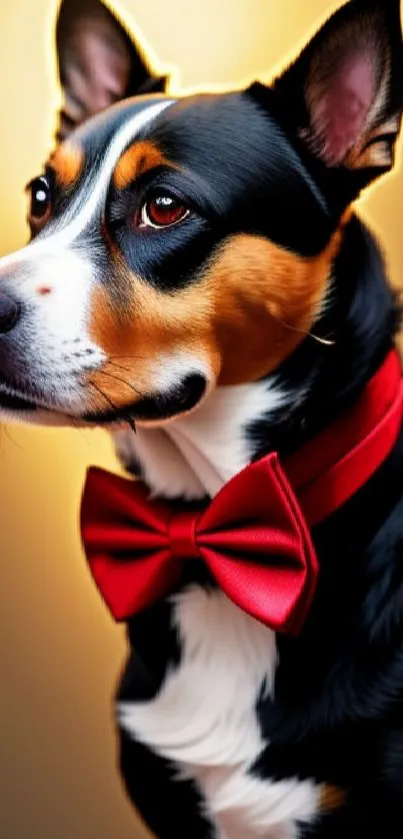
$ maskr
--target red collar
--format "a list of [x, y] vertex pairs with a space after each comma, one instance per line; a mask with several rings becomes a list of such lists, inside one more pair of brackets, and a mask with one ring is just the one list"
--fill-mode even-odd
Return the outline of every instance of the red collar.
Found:
[[296, 493], [310, 528], [320, 523], [344, 504], [370, 479], [390, 453], [395, 445], [403, 420], [403, 383], [401, 363], [397, 353], [394, 349], [388, 355], [350, 411], [343, 415], [282, 464]]
[[352, 409], [281, 465], [277, 455], [273, 453], [250, 465], [226, 484], [208, 506], [198, 507], [150, 499], [147, 486], [95, 469], [89, 471], [83, 498], [81, 519], [83, 539], [92, 574], [115, 619], [126, 619], [171, 593], [180, 582], [183, 565], [192, 558], [202, 561], [225, 594], [242, 609], [275, 630], [294, 634], [300, 631], [313, 599], [318, 571], [318, 561], [309, 530], [339, 508], [363, 486], [392, 451], [400, 430], [403, 416], [403, 381], [397, 352], [391, 352]]

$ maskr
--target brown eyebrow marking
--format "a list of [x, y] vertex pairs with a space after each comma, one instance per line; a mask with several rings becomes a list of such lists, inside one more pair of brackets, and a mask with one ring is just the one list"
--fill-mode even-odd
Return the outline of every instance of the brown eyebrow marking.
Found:
[[174, 169], [174, 166], [163, 154], [156, 145], [149, 141], [139, 141], [128, 148], [123, 154], [116, 165], [113, 176], [113, 182], [117, 189], [124, 189], [140, 176], [151, 169], [161, 166], [169, 166]]
[[80, 146], [67, 142], [57, 148], [50, 158], [49, 163], [55, 173], [57, 181], [63, 188], [68, 188], [74, 185], [77, 181], [84, 167], [84, 151]]

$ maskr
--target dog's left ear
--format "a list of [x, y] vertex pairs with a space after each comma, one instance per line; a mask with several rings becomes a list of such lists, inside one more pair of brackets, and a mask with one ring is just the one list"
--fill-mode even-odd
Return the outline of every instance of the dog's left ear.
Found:
[[273, 85], [280, 95], [285, 110], [308, 148], [330, 168], [340, 167], [350, 172], [358, 191], [393, 166], [395, 149], [401, 122], [403, 102], [403, 50], [400, 19], [400, 0], [351, 0], [329, 19], [296, 60]]
[[164, 92], [168, 83], [168, 77], [156, 75], [151, 68], [140, 46], [117, 17], [102, 0], [61, 0], [56, 26], [56, 47], [59, 76], [64, 96], [64, 102], [59, 117], [57, 140], [65, 139], [72, 130], [89, 118], [123, 98], [136, 95]]

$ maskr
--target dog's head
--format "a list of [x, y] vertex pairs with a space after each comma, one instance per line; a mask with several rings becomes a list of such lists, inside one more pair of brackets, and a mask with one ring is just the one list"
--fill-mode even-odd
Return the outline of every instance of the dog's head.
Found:
[[[338, 253], [351, 203], [361, 190], [392, 167], [402, 111], [402, 46], [398, 0], [352, 0], [329, 20], [290, 67], [270, 86], [254, 85], [243, 91], [178, 99], [157, 95], [125, 100], [85, 122], [58, 145], [44, 172], [27, 189], [32, 240], [26, 248], [0, 261], [0, 406], [15, 417], [44, 422], [111, 424], [116, 421], [163, 422], [193, 409], [218, 385], [247, 383], [279, 369], [311, 328], [325, 304], [334, 261]], [[75, 63], [85, 29], [72, 18], [59, 37], [62, 71], [70, 109], [61, 132], [64, 137], [69, 125], [125, 95], [130, 74], [129, 47], [119, 28], [98, 55], [96, 67], [83, 64], [80, 76]], [[112, 19], [100, 15], [93, 39]]]

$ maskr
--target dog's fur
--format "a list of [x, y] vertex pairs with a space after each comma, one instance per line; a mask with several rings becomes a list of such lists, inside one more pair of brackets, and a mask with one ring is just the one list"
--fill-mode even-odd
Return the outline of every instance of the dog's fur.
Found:
[[[270, 87], [256, 84], [241, 92], [185, 98], [147, 97], [122, 102], [80, 127], [57, 147], [41, 180], [32, 182], [30, 219], [33, 240], [25, 249], [0, 261], [0, 402], [5, 414], [43, 424], [95, 424], [113, 428], [120, 457], [129, 471], [140, 473], [155, 494], [193, 499], [211, 496], [246, 464], [273, 449], [287, 456], [351, 406], [394, 343], [400, 316], [375, 240], [350, 208], [362, 189], [392, 168], [403, 103], [402, 48], [398, 0], [352, 0], [329, 20], [299, 57]], [[129, 621], [130, 656], [118, 692], [117, 711], [121, 740], [121, 768], [128, 792], [148, 825], [160, 839], [309, 839], [390, 839], [401, 836], [403, 815], [403, 434], [391, 455], [363, 489], [312, 533], [320, 560], [320, 579], [312, 610], [298, 639], [278, 636], [238, 610], [192, 566], [175, 595]], [[111, 15], [100, 16], [115, 27], [114, 60], [106, 48], [93, 100], [89, 87], [74, 117], [71, 102], [80, 102], [66, 38], [60, 38], [61, 74], [70, 103], [59, 132], [65, 138], [73, 122], [88, 117], [87, 101], [99, 102], [94, 111], [127, 93], [130, 48]]]

